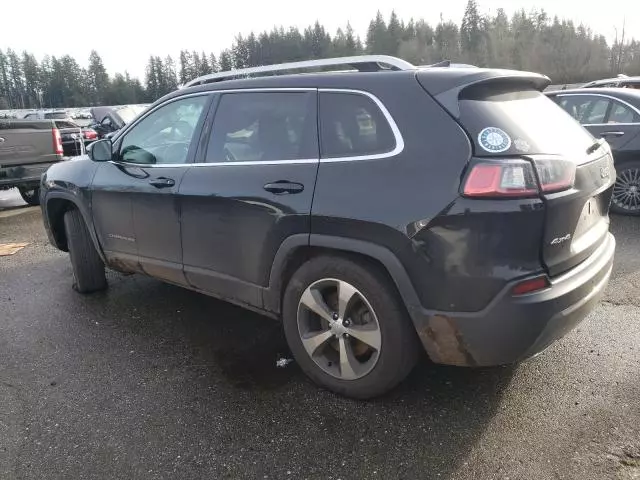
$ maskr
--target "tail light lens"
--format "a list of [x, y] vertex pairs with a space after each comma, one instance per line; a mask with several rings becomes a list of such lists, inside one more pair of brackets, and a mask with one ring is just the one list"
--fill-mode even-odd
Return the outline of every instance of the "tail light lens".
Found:
[[532, 166], [529, 162], [520, 160], [508, 160], [488, 163], [478, 163], [473, 166], [466, 179], [463, 191], [465, 196], [474, 197], [523, 197], [539, 194]]
[[53, 149], [55, 154], [58, 155], [62, 156], [64, 153], [60, 132], [57, 128], [53, 128], [55, 129], [52, 129]]
[[468, 174], [464, 183], [463, 194], [468, 197], [510, 198], [515, 197], [521, 198], [537, 196], [540, 192], [549, 193], [565, 190], [573, 186], [576, 170], [576, 166], [572, 161], [553, 159], [535, 159], [534, 164], [525, 160], [514, 160], [484, 161], [474, 164]]
[[546, 193], [555, 192], [565, 190], [573, 186], [576, 172], [576, 163], [567, 160], [553, 158], [555, 159], [535, 159], [534, 162], [540, 183], [541, 190]]

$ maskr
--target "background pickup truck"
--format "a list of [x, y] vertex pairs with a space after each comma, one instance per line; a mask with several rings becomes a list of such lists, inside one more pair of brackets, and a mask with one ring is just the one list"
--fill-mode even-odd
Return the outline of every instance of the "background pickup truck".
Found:
[[53, 164], [65, 159], [63, 149], [61, 132], [56, 126], [53, 120], [6, 120], [0, 119], [0, 190], [17, 187], [24, 201], [30, 205], [39, 205], [40, 179], [41, 175]]

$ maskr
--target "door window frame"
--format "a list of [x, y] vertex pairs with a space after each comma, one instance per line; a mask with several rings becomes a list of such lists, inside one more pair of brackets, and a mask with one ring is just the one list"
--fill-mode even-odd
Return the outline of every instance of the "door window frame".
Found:
[[616, 102], [632, 110], [640, 118], [640, 110], [628, 102], [614, 96], [597, 93], [568, 93], [566, 94], [559, 94], [555, 96], [560, 99], [567, 97], [598, 97], [608, 99], [611, 103], [605, 115], [605, 123], [592, 123], [580, 124], [585, 127], [616, 126], [635, 126], [640, 125], [640, 122], [620, 123], [611, 124], [607, 122]]
[[122, 161], [115, 155], [116, 159], [111, 160], [112, 163], [116, 163], [122, 165], [139, 167], [144, 168], [165, 168], [186, 167], [194, 165], [196, 155], [203, 126], [211, 108], [214, 95], [212, 91], [205, 91], [173, 97], [147, 110], [133, 122], [127, 125], [119, 131], [117, 137], [113, 143], [112, 151], [119, 153], [124, 139], [132, 129], [152, 113], [172, 103], [193, 97], [202, 96], [208, 97], [203, 107], [203, 111], [195, 127], [185, 162], [181, 163], [149, 164], [142, 164]]

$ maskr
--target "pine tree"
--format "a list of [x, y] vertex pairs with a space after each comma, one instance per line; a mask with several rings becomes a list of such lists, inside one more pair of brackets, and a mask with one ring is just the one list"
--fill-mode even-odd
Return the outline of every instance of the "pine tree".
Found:
[[387, 42], [385, 50], [382, 53], [395, 56], [397, 55], [404, 32], [404, 27], [400, 22], [394, 9], [391, 14], [387, 30]]
[[220, 71], [228, 71], [232, 70], [233, 66], [233, 58], [230, 50], [227, 49], [222, 51], [219, 58], [219, 65]]
[[191, 54], [185, 50], [181, 50], [179, 58], [179, 71], [178, 78], [180, 84], [184, 84], [196, 77], [193, 73], [193, 66]]
[[480, 25], [481, 21], [476, 0], [468, 0], [460, 29], [460, 37], [462, 53], [468, 61], [474, 64], [483, 64], [479, 54], [481, 47], [482, 37]]
[[368, 53], [375, 54], [382, 54], [387, 50], [389, 43], [387, 26], [380, 11], [378, 11], [374, 20], [371, 21], [367, 32], [366, 42], [366, 46]]
[[7, 49], [7, 54], [9, 70], [10, 84], [10, 97], [15, 108], [25, 108], [25, 88], [22, 70], [22, 65], [19, 57], [16, 52], [11, 49]]
[[26, 52], [23, 52], [22, 63], [22, 68], [25, 82], [26, 100], [28, 108], [38, 108], [41, 106], [40, 101], [40, 96], [42, 89], [40, 82], [40, 70], [35, 56]]
[[208, 58], [204, 51], [202, 51], [200, 57], [200, 71], [198, 72], [198, 76], [206, 75], [212, 73]]
[[212, 53], [210, 55], [209, 62], [210, 68], [213, 74], [214, 73], [219, 71], [219, 67], [216, 55]]
[[10, 79], [9, 72], [9, 68], [8, 59], [4, 52], [0, 48], [0, 102], [5, 106], [3, 109], [13, 108], [11, 97]]
[[172, 57], [168, 55], [165, 58], [163, 66], [163, 69], [165, 84], [164, 86], [166, 90], [164, 93], [168, 93], [177, 89], [178, 84], [178, 80], [177, 76], [175, 63]]
[[94, 50], [92, 50], [89, 57], [88, 77], [89, 81], [89, 87], [92, 93], [91, 98], [92, 104], [99, 105], [104, 103], [107, 89], [109, 85], [109, 77], [105, 68], [102, 60], [98, 53]]

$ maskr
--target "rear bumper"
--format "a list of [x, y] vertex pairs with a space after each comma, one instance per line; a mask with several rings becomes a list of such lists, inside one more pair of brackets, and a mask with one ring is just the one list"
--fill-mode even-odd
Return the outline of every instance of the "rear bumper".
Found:
[[41, 175], [52, 165], [57, 162], [50, 163], [42, 163], [38, 164], [0, 167], [0, 187], [34, 186], [40, 183]]
[[604, 244], [585, 261], [570, 271], [552, 280], [551, 287], [540, 292], [514, 297], [510, 293], [512, 285], [508, 285], [483, 311], [470, 313], [454, 312], [414, 311], [412, 316], [422, 342], [432, 360], [437, 363], [465, 366], [488, 366], [514, 363], [538, 354], [575, 327], [596, 307], [606, 289], [612, 268], [615, 249], [615, 239], [610, 233]]

